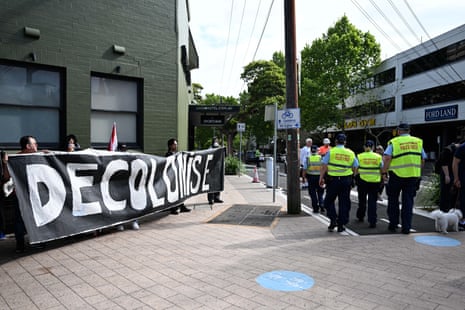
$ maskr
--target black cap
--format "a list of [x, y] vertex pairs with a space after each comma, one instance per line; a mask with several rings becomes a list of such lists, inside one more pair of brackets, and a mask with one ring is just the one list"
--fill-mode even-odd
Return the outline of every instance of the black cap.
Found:
[[365, 145], [367, 147], [373, 147], [374, 145], [374, 141], [370, 140], [366, 140]]
[[410, 128], [409, 124], [407, 123], [400, 123], [397, 128], [400, 130], [409, 130]]
[[340, 143], [344, 143], [346, 140], [346, 135], [342, 133], [338, 134], [336, 137], [336, 141]]
[[318, 150], [318, 146], [314, 145], [312, 145], [311, 148], [311, 152], [316, 152]]

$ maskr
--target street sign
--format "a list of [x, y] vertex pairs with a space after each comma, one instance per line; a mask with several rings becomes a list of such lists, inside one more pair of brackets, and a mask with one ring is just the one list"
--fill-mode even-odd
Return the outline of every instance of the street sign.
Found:
[[237, 131], [240, 132], [244, 132], [245, 130], [246, 124], [244, 123], [237, 123]]
[[291, 108], [293, 109], [278, 110], [277, 113], [277, 129], [289, 129], [300, 128], [300, 109], [298, 108]]

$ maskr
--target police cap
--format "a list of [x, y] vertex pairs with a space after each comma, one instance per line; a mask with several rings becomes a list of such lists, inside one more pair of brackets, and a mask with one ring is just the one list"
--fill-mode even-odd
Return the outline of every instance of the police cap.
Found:
[[346, 140], [346, 135], [342, 133], [338, 134], [336, 137], [336, 141], [339, 143], [344, 143]]

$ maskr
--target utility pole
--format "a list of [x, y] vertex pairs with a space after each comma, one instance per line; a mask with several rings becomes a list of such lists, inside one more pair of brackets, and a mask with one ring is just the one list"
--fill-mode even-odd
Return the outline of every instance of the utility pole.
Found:
[[[284, 0], [285, 40], [285, 53], [286, 75], [286, 108], [298, 108], [297, 81], [297, 66], [295, 21], [295, 0]], [[299, 128], [287, 129], [287, 160], [288, 164], [287, 185], [287, 210], [288, 214], [300, 214], [301, 210], [300, 175], [299, 146]]]

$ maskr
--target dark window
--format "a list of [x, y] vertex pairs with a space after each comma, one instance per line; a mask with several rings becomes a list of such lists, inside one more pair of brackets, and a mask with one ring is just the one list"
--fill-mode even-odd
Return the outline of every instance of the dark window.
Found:
[[386, 84], [391, 83], [395, 81], [395, 68], [392, 68], [374, 75], [374, 88], [379, 87]]
[[113, 123], [116, 123], [118, 141], [132, 147], [136, 147], [140, 148], [142, 139], [141, 134], [141, 124], [142, 88], [143, 83], [141, 79], [128, 78], [124, 77], [107, 75], [96, 73], [92, 73], [91, 80], [91, 144], [95, 147], [106, 147], [110, 137]]
[[419, 107], [424, 106], [428, 106], [433, 104], [437, 104], [457, 100], [461, 100], [465, 99], [465, 82], [459, 82], [437, 87], [403, 95], [402, 98], [402, 109], [405, 110]]
[[403, 64], [403, 78], [405, 78], [433, 69], [446, 65], [455, 61], [460, 60], [465, 58], [465, 40], [461, 40], [463, 41], [458, 42], [436, 51], [423, 56], [411, 61], [407, 62]]
[[0, 144], [4, 147], [18, 148], [20, 136], [31, 135], [36, 137], [41, 147], [60, 148], [60, 137], [62, 132], [64, 115], [64, 69], [55, 67], [28, 63], [0, 60]]
[[380, 100], [359, 105], [346, 109], [345, 114], [345, 118], [354, 118], [364, 116], [379, 114], [384, 113], [391, 112], [395, 111], [395, 97], [391, 97]]

